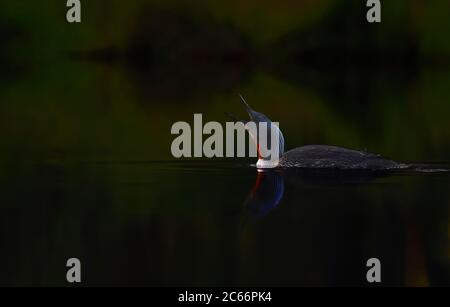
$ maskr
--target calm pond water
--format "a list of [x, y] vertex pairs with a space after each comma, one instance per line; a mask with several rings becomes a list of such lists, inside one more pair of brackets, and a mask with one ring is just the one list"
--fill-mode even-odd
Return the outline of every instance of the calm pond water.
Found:
[[289, 285], [366, 285], [366, 261], [374, 256], [382, 262], [382, 280], [384, 285], [449, 285], [449, 191], [450, 175], [445, 173], [400, 173], [374, 178], [366, 175], [318, 174], [305, 172], [287, 173], [268, 172], [258, 173], [249, 163], [215, 162], [189, 162], [135, 162], [79, 163], [71, 166], [35, 164], [25, 170], [15, 169], [15, 175], [2, 191], [2, 284], [65, 285], [65, 261], [71, 257], [79, 257], [83, 266], [83, 282], [87, 285], [231, 285], [246, 286]]

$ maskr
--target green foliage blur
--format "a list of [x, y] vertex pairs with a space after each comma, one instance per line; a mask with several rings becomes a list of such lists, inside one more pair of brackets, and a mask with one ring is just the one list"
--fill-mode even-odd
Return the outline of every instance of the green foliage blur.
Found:
[[[52, 152], [73, 152], [65, 158], [96, 159], [170, 159], [170, 125], [176, 120], [190, 120], [194, 112], [203, 112], [209, 120], [224, 121], [223, 112], [230, 111], [243, 114], [237, 98], [237, 92], [244, 94], [255, 109], [260, 110], [280, 122], [290, 147], [308, 143], [327, 143], [376, 151], [400, 160], [438, 161], [447, 159], [449, 150], [449, 90], [450, 21], [446, 17], [450, 4], [444, 1], [391, 1], [382, 3], [382, 23], [370, 25], [365, 21], [365, 3], [327, 0], [319, 1], [215, 1], [187, 4], [182, 1], [82, 1], [82, 24], [70, 24], [65, 21], [66, 8], [63, 1], [3, 1], [0, 10], [0, 30], [3, 36], [1, 62], [7, 64], [1, 75], [1, 133], [4, 161], [21, 152], [27, 152], [27, 159], [50, 159]], [[322, 61], [332, 61], [330, 67], [322, 67]], [[356, 56], [358, 62], [354, 63], [347, 58]], [[303, 65], [312, 58], [312, 65]]]

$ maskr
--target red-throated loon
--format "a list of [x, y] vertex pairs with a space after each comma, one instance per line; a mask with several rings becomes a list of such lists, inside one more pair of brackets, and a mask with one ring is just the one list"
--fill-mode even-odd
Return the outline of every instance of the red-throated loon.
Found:
[[[256, 164], [257, 168], [300, 168], [323, 169], [360, 170], [372, 170], [374, 171], [399, 169], [408, 167], [408, 165], [396, 162], [376, 154], [328, 145], [308, 145], [300, 147], [284, 152], [284, 138], [281, 132], [276, 125], [272, 124], [271, 120], [263, 114], [255, 111], [247, 104], [244, 98], [240, 96], [250, 117], [251, 121], [256, 123], [256, 125], [263, 122], [267, 123], [268, 127], [275, 127], [279, 135], [279, 159], [262, 158], [258, 153], [259, 158]], [[256, 136], [252, 135], [253, 140], [257, 140]]]

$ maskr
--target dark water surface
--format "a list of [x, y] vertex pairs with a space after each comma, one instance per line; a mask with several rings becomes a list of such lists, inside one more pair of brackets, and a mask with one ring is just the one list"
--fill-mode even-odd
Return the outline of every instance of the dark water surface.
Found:
[[79, 257], [83, 266], [83, 282], [87, 285], [291, 285], [366, 285], [366, 260], [375, 256], [382, 262], [382, 280], [384, 285], [449, 285], [449, 263], [449, 174], [406, 172], [376, 177], [356, 174], [318, 174], [300, 171], [292, 173], [265, 172], [260, 174], [248, 163], [190, 161], [186, 162], [101, 162], [95, 161], [71, 165], [33, 164], [23, 169], [17, 169], [9, 182], [3, 184], [1, 199], [3, 210], [1, 221], [2, 228], [1, 283], [21, 285], [65, 285], [65, 261], [71, 257]]

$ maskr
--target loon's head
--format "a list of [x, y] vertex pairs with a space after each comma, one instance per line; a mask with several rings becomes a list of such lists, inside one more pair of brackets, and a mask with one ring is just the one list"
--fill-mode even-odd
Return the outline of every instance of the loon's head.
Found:
[[269, 151], [271, 148], [271, 129], [273, 129], [272, 132], [277, 134], [278, 142], [278, 158], [282, 156], [284, 152], [284, 138], [282, 133], [278, 126], [271, 121], [268, 117], [261, 113], [254, 111], [247, 103], [244, 98], [240, 95], [241, 100], [243, 103], [250, 118], [250, 121], [255, 123], [257, 128], [257, 132], [247, 129], [253, 141], [256, 143], [257, 147], [258, 155], [257, 168], [272, 168], [278, 166], [278, 159], [271, 159], [271, 157], [264, 157], [261, 153], [260, 148], [260, 144], [258, 143], [259, 123], [266, 123], [267, 127], [267, 144], [266, 146]]

